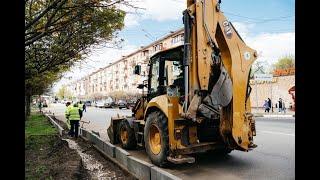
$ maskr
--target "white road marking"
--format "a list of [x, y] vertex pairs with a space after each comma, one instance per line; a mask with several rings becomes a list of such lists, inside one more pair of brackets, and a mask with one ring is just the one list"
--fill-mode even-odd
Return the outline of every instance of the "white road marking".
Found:
[[256, 132], [266, 133], [273, 134], [286, 135], [291, 136], [295, 136], [295, 134], [291, 134], [278, 132], [270, 131], [258, 131]]

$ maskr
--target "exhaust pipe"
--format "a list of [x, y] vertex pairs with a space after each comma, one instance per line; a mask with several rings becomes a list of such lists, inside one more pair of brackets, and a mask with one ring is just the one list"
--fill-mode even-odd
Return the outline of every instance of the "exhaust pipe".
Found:
[[190, 56], [190, 52], [191, 46], [190, 42], [191, 28], [191, 18], [187, 9], [183, 13], [184, 32], [184, 58], [183, 56], [184, 73], [185, 99], [184, 113], [186, 113], [188, 109], [188, 105], [189, 85], [189, 72]]

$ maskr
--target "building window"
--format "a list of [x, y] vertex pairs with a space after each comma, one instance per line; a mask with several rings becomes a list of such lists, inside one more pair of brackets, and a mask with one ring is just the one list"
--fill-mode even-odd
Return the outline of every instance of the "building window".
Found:
[[175, 44], [181, 41], [183, 41], [183, 37], [184, 39], [183, 35], [179, 35], [172, 37], [171, 42], [173, 44]]
[[143, 50], [143, 54], [144, 58], [146, 56], [148, 56], [149, 52], [149, 50], [145, 50], [144, 52]]
[[161, 43], [154, 46], [154, 51], [157, 51], [162, 50], [163, 46], [163, 44]]

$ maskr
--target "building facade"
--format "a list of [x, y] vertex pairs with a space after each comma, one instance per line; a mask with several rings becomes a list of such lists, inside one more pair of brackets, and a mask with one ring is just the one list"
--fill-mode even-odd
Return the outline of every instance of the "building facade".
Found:
[[251, 92], [250, 100], [251, 102], [251, 106], [255, 108], [262, 108], [265, 100], [270, 97], [274, 108], [280, 97], [285, 103], [286, 108], [288, 109], [295, 104], [294, 100], [289, 92], [290, 90], [291, 89], [295, 87], [295, 75], [280, 75], [282, 76], [277, 76], [273, 77], [272, 81], [268, 82], [264, 81], [257, 81], [251, 80], [250, 85], [252, 89]]
[[[171, 48], [176, 47], [183, 44], [184, 36], [183, 29], [179, 29], [148, 45], [143, 47], [128, 55], [124, 56], [120, 59], [82, 78], [67, 85], [74, 96], [79, 99], [100, 99], [112, 95], [113, 92], [124, 92], [128, 94], [137, 94], [141, 93], [141, 89], [137, 89], [137, 85], [143, 82], [148, 74], [148, 66], [149, 58], [156, 53], [162, 50]], [[141, 75], [134, 75], [134, 68], [137, 64], [141, 65]]]

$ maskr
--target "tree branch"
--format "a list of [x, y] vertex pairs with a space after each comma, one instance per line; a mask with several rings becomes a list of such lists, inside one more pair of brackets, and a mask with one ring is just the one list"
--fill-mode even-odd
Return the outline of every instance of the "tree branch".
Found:
[[[44, 10], [44, 11], [30, 22], [25, 26], [25, 30], [29, 29], [30, 27], [38, 21], [52, 9], [56, 7], [57, 5], [61, 0], [55, 0], [54, 2], [45, 9]], [[63, 0], [64, 4], [66, 1], [67, 0]]]

